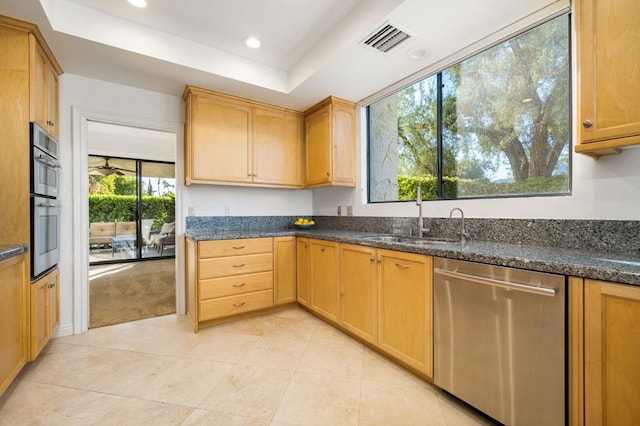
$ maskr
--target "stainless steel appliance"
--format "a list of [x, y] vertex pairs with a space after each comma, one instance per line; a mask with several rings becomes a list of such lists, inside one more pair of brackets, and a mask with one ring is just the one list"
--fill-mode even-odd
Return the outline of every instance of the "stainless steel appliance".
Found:
[[566, 406], [565, 373], [566, 360], [565, 349], [565, 277], [556, 275], [448, 259], [436, 258], [434, 262], [434, 380], [435, 384], [504, 424], [513, 426], [564, 425]]
[[57, 159], [58, 155], [58, 143], [44, 132], [37, 124], [31, 122], [31, 151], [32, 153], [31, 194], [52, 197], [58, 197], [59, 177], [60, 164]]
[[32, 218], [31, 223], [31, 277], [35, 278], [57, 265], [59, 258], [59, 207], [56, 199], [35, 196], [31, 196], [31, 203]]
[[30, 127], [32, 162], [31, 172], [31, 279], [36, 278], [56, 266], [59, 260], [59, 208], [57, 199], [59, 188], [59, 177], [60, 165], [58, 161], [58, 142], [50, 136], [35, 123], [31, 123]]

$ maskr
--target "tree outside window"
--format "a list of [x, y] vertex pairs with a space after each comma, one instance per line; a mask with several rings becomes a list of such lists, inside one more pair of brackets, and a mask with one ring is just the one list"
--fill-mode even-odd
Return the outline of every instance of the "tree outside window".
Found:
[[568, 15], [564, 15], [517, 36], [374, 103], [369, 106], [369, 202], [415, 200], [418, 185], [422, 187], [424, 199], [515, 196], [549, 194], [567, 194], [570, 189], [570, 63]]

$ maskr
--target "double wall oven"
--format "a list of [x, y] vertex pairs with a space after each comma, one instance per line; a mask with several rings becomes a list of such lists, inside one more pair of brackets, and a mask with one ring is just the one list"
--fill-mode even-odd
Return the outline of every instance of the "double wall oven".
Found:
[[31, 182], [30, 187], [31, 197], [31, 278], [34, 279], [48, 271], [57, 265], [59, 260], [60, 223], [58, 199], [60, 164], [58, 160], [58, 143], [35, 123], [30, 123], [31, 147]]

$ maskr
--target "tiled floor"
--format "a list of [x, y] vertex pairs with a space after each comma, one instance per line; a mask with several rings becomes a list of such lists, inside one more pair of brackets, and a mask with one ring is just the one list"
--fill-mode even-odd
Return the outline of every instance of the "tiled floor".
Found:
[[487, 420], [413, 375], [300, 309], [289, 310], [208, 328], [194, 334], [185, 316], [172, 315], [95, 329], [84, 334], [54, 339], [37, 361], [27, 366], [0, 400], [0, 425], [312, 425], [474, 425], [489, 424]]

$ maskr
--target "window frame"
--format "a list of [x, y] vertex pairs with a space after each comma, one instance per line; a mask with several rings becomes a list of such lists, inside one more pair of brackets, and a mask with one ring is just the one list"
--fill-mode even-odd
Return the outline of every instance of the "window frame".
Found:
[[[436, 198], [422, 199], [426, 201], [479, 200], [518, 198], [553, 197], [565, 197], [573, 195], [573, 161], [574, 131], [573, 127], [574, 111], [574, 79], [573, 34], [572, 30], [574, 21], [572, 9], [563, 9], [547, 17], [474, 50], [470, 53], [449, 61], [441, 61], [435, 69], [428, 68], [411, 76], [405, 80], [391, 86], [364, 100], [362, 106], [365, 111], [366, 133], [366, 156], [365, 160], [366, 176], [366, 204], [382, 204], [415, 202], [415, 200], [397, 200], [371, 201], [371, 145], [370, 106], [375, 103], [422, 81], [435, 76], [437, 80], [437, 126], [436, 145], [437, 155]], [[442, 74], [452, 67], [462, 63], [467, 60], [552, 21], [563, 16], [566, 17], [567, 35], [568, 104], [568, 170], [568, 188], [566, 192], [529, 193], [525, 194], [495, 194], [483, 196], [449, 197], [444, 197], [443, 184], [443, 117]]]

